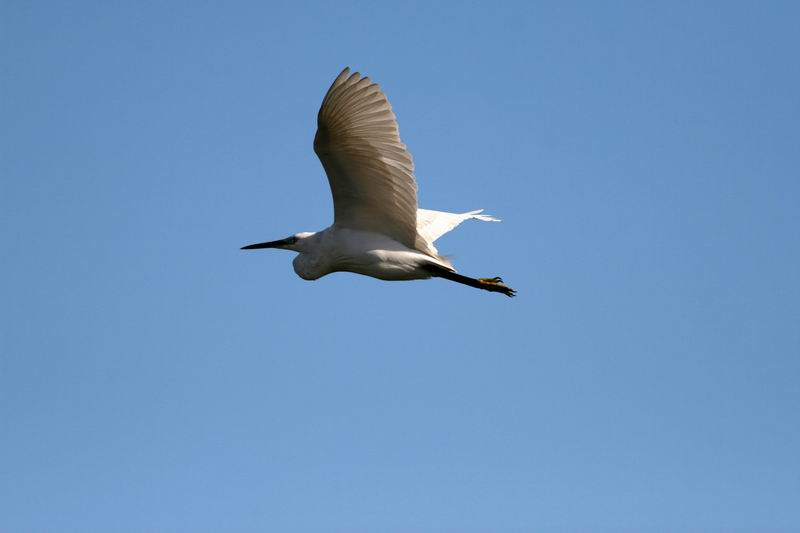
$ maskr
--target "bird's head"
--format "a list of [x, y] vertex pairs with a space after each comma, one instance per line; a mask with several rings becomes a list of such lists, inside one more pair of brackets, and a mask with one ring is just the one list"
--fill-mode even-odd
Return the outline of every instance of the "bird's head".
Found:
[[248, 245], [241, 248], [243, 250], [273, 248], [289, 250], [297, 252], [304, 252], [310, 242], [309, 239], [317, 233], [313, 232], [301, 232], [284, 239]]

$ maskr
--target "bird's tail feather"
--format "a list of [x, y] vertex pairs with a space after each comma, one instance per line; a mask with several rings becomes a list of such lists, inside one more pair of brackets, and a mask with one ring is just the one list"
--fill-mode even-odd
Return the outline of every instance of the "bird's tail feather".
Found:
[[467, 219], [475, 219], [487, 222], [499, 222], [500, 220], [490, 215], [482, 214], [483, 209], [476, 210], [464, 213], [452, 213], [422, 209], [418, 209], [417, 214], [417, 230], [419, 235], [424, 239], [426, 243], [431, 244], [444, 234], [450, 231]]
[[502, 220], [490, 215], [480, 214], [485, 210], [483, 209], [476, 210], [462, 214], [469, 217], [467, 218], [471, 218], [487, 222], [500, 222]]

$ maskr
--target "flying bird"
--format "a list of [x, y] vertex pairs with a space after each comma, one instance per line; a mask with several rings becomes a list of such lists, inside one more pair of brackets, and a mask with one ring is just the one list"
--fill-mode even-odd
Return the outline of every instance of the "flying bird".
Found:
[[351, 272], [389, 281], [442, 278], [480, 289], [515, 296], [515, 291], [504, 284], [502, 278], [472, 278], [457, 273], [450, 260], [438, 252], [433, 243], [465, 220], [500, 221], [477, 210], [459, 214], [417, 208], [417, 188], [412, 157], [400, 139], [396, 117], [388, 100], [377, 84], [346, 67], [334, 81], [324, 98], [318, 114], [318, 126], [313, 145], [329, 180], [334, 206], [334, 224], [327, 229], [316, 232], [301, 232], [284, 239], [243, 246], [243, 250], [274, 248], [298, 252], [292, 263], [295, 271], [304, 280], [315, 280], [333, 272]]

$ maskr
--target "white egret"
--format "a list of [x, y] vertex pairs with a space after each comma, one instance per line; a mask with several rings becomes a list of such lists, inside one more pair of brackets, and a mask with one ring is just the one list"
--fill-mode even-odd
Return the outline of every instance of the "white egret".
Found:
[[241, 249], [277, 248], [299, 252], [293, 261], [294, 270], [303, 279], [314, 280], [333, 272], [346, 271], [385, 280], [412, 280], [439, 277], [477, 288], [512, 296], [516, 292], [502, 283], [502, 278], [470, 278], [457, 273], [450, 260], [438, 253], [433, 242], [466, 220], [499, 221], [480, 210], [459, 214], [417, 208], [417, 187], [411, 155], [401, 141], [395, 115], [380, 86], [346, 67], [335, 80], [324, 98], [318, 114], [318, 127], [314, 141], [314, 149], [321, 161], [328, 178], [334, 202], [334, 224], [320, 232], [302, 232], [284, 239], [245, 246]]

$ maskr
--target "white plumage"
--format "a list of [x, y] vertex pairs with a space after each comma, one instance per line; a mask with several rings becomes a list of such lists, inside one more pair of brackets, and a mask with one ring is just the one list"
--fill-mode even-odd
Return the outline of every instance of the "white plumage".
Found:
[[457, 274], [451, 263], [439, 254], [433, 242], [465, 220], [499, 221], [480, 210], [459, 214], [417, 208], [417, 188], [412, 157], [400, 139], [395, 115], [386, 97], [377, 84], [346, 67], [334, 81], [323, 100], [318, 116], [318, 127], [314, 142], [314, 148], [328, 177], [334, 204], [334, 224], [328, 229], [313, 233], [300, 233], [285, 239], [247, 246], [242, 249], [279, 248], [300, 252], [293, 262], [295, 272], [304, 279], [316, 279], [331, 272], [347, 271], [387, 280], [405, 280], [441, 277], [479, 288], [512, 296], [514, 292], [498, 278], [470, 278]]
[[459, 214], [423, 209], [417, 209], [417, 231], [420, 237], [427, 242], [428, 246], [434, 253], [438, 253], [432, 244], [443, 235], [456, 227], [463, 222], [470, 219], [474, 219], [483, 221], [500, 222], [500, 220], [489, 215], [481, 214], [483, 209], [473, 211], [465, 213]]

